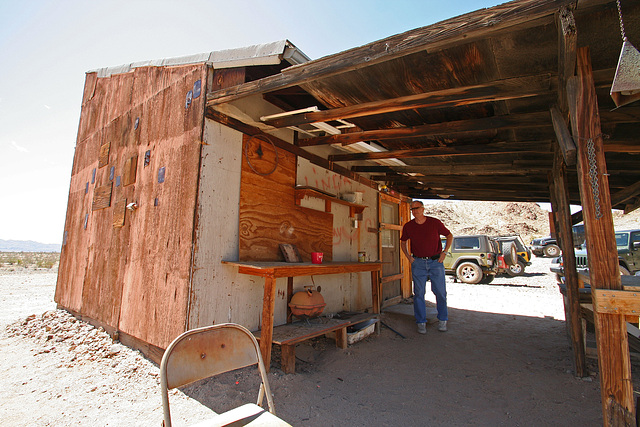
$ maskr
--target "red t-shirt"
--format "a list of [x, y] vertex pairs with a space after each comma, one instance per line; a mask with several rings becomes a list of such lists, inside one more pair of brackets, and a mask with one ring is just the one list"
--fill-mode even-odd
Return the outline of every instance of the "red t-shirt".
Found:
[[402, 231], [401, 241], [410, 240], [410, 249], [413, 256], [418, 257], [429, 257], [437, 255], [442, 252], [442, 245], [440, 236], [449, 236], [450, 232], [441, 221], [436, 218], [427, 216], [426, 221], [422, 224], [418, 224], [414, 219], [405, 224]]

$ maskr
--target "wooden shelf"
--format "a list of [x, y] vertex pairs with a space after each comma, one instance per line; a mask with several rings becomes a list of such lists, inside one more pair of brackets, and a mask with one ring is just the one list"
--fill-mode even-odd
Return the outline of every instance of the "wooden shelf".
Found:
[[295, 187], [295, 202], [298, 207], [301, 203], [301, 200], [306, 197], [312, 197], [325, 200], [325, 212], [331, 212], [331, 203], [336, 203], [348, 206], [350, 210], [349, 216], [353, 217], [358, 214], [362, 213], [366, 206], [346, 201], [332, 195], [311, 187]]

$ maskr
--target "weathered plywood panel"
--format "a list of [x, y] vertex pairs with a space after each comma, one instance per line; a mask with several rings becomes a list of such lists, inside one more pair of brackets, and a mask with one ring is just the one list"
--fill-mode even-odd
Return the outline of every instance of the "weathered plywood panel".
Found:
[[[205, 80], [206, 67], [202, 66], [188, 66], [189, 72], [172, 67], [164, 70], [168, 74], [164, 79], [174, 82], [168, 87], [160, 90], [141, 105], [142, 112], [139, 124], [140, 142], [138, 157], [144, 159], [146, 150], [151, 150], [148, 166], [138, 161], [134, 196], [127, 199], [138, 204], [138, 208], [129, 214], [131, 227], [129, 261], [124, 271], [120, 329], [151, 344], [164, 348], [178, 335], [186, 329], [191, 267], [191, 262], [204, 109], [203, 96], [194, 99], [189, 108], [185, 108], [185, 96], [193, 87], [195, 80]], [[165, 168], [164, 182], [157, 181], [159, 168]], [[157, 111], [151, 106], [162, 106]], [[153, 126], [161, 121], [162, 126]], [[175, 75], [184, 76], [176, 80]]]
[[107, 208], [111, 206], [112, 183], [108, 183], [95, 189], [92, 207], [93, 211], [99, 210]]
[[309, 262], [312, 252], [317, 251], [324, 252], [324, 260], [332, 261], [332, 237], [333, 215], [325, 212], [295, 206], [294, 190], [296, 177], [296, 157], [290, 153], [279, 150], [275, 153], [272, 146], [267, 142], [245, 137], [243, 143], [243, 154], [240, 199], [239, 248], [239, 259], [243, 261], [264, 261], [283, 260], [279, 247], [280, 243], [295, 244], [303, 258]]
[[103, 167], [107, 165], [109, 161], [110, 143], [110, 141], [105, 141], [100, 148], [99, 162], [98, 166], [99, 168]]
[[[91, 74], [87, 75], [65, 227], [66, 243], [63, 247], [55, 300], [61, 305], [151, 344], [164, 347], [185, 328], [188, 302], [192, 238], [204, 107], [202, 94], [185, 109], [184, 98], [197, 80], [204, 81], [206, 67], [202, 64], [180, 67], [150, 67], [153, 71], [138, 69], [134, 72], [97, 79]], [[166, 167], [165, 183], [156, 182], [159, 167]], [[147, 150], [153, 153], [147, 166], [136, 160], [144, 157]], [[94, 197], [103, 202], [99, 211], [91, 211]], [[125, 210], [126, 200], [137, 203], [138, 209], [131, 211]], [[106, 204], [107, 187], [111, 189], [108, 199], [119, 202]], [[107, 142], [110, 147], [108, 157], [104, 149]], [[132, 102], [134, 92], [139, 103]], [[163, 123], [154, 129], [151, 123]], [[157, 105], [163, 106], [160, 110], [153, 109]]]
[[137, 155], [130, 157], [125, 160], [123, 169], [122, 174], [122, 186], [125, 187], [134, 183], [135, 183], [136, 179], [137, 164], [138, 156]]

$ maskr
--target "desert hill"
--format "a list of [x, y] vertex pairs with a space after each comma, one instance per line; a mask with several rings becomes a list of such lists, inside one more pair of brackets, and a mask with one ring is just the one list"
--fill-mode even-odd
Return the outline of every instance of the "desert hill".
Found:
[[[549, 212], [541, 207], [536, 203], [449, 201], [434, 203], [425, 203], [425, 214], [441, 219], [454, 235], [475, 234], [503, 235], [508, 234], [519, 234], [527, 244], [534, 238], [549, 235]], [[613, 216], [615, 229], [625, 229], [640, 228], [640, 209], [625, 215], [620, 211], [614, 211]]]

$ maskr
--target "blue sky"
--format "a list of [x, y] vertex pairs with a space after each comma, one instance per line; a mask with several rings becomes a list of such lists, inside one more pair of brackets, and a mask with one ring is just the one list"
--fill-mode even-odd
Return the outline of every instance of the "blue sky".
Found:
[[0, 178], [0, 240], [33, 240], [45, 243], [60, 243], [62, 239], [73, 157], [86, 71], [138, 61], [187, 55], [288, 39], [312, 59], [316, 59], [462, 14], [504, 2], [492, 0], [465, 1], [461, 0], [323, 1], [194, 0], [172, 1], [155, 0], [89, 1], [18, 1], [0, 0]]

